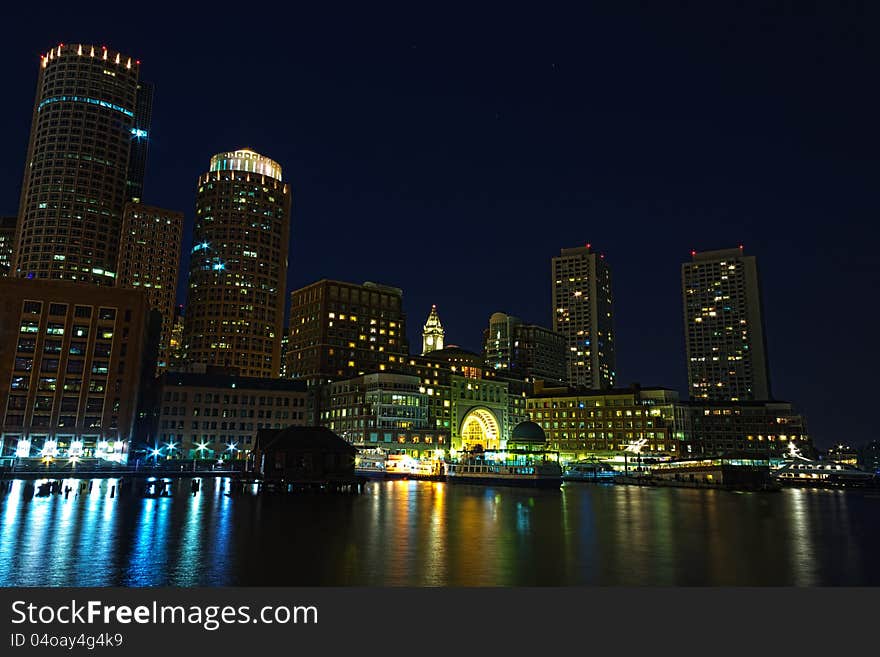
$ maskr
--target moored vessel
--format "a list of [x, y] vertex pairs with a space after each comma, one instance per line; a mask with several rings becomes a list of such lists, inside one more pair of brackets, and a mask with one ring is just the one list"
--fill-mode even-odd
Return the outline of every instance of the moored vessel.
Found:
[[410, 473], [408, 462], [411, 458], [403, 454], [388, 453], [380, 448], [375, 450], [366, 450], [359, 452], [355, 458], [355, 475], [379, 479], [406, 479]]
[[564, 468], [562, 477], [564, 481], [581, 481], [602, 482], [611, 483], [618, 474], [613, 467], [608, 464], [598, 461], [581, 460], [568, 463]]
[[843, 463], [818, 461], [802, 458], [785, 460], [782, 465], [772, 472], [773, 478], [783, 485], [790, 486], [825, 487], [832, 488], [855, 487], [875, 487], [880, 485], [880, 481], [875, 474], [861, 470], [851, 465]]
[[495, 451], [468, 452], [459, 458], [446, 464], [446, 479], [450, 483], [483, 484], [540, 488], [560, 488], [562, 481], [562, 471], [557, 459], [552, 458], [556, 452], [550, 452], [523, 450], [499, 450]]

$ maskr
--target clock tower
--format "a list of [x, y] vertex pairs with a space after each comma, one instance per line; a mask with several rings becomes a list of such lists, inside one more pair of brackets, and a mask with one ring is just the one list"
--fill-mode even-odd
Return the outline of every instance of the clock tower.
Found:
[[444, 330], [441, 323], [436, 309], [436, 305], [432, 305], [432, 308], [423, 329], [423, 347], [422, 356], [432, 351], [443, 349], [444, 343]]

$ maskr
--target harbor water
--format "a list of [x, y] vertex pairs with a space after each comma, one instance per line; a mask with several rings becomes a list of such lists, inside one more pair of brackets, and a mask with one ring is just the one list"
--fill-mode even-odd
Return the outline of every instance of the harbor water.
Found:
[[616, 585], [681, 586], [786, 585], [880, 585], [880, 491], [788, 489], [771, 494], [567, 482], [558, 490], [534, 490], [407, 480], [370, 482], [362, 495], [306, 494], [227, 494], [229, 480], [204, 478], [197, 488], [186, 478], [172, 480], [168, 496], [145, 497], [140, 484], [116, 491], [116, 480], [66, 481], [67, 494], [33, 495], [36, 482], [11, 481], [0, 495], [0, 586], [288, 586], [311, 585], [397, 586], [527, 586]]

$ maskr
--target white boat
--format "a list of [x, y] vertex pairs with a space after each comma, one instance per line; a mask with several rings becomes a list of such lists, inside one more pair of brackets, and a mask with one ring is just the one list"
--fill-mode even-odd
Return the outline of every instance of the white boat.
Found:
[[618, 473], [614, 468], [607, 464], [597, 461], [574, 461], [565, 466], [562, 477], [564, 481], [599, 481], [612, 482]]
[[446, 478], [449, 483], [484, 484], [507, 486], [518, 486], [538, 488], [559, 488], [562, 482], [562, 471], [558, 461], [547, 457], [549, 452], [512, 451], [490, 451], [474, 453], [468, 453], [459, 459], [446, 464]]
[[443, 477], [444, 473], [444, 462], [434, 459], [412, 459], [409, 465], [409, 477], [417, 479], [437, 479]]
[[381, 449], [375, 450], [366, 450], [359, 452], [355, 458], [355, 474], [372, 478], [391, 479], [405, 479], [410, 473], [408, 462], [413, 459], [405, 455], [388, 453]]
[[878, 486], [880, 482], [875, 474], [861, 470], [848, 464], [799, 458], [785, 460], [781, 466], [772, 471], [772, 476], [782, 484], [821, 487], [847, 487]]

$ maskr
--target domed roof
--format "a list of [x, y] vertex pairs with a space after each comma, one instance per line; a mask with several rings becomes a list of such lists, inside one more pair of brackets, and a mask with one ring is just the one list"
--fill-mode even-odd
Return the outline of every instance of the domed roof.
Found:
[[536, 423], [530, 421], [526, 421], [520, 423], [514, 428], [509, 442], [518, 443], [542, 443], [546, 442], [546, 436], [544, 430]]

